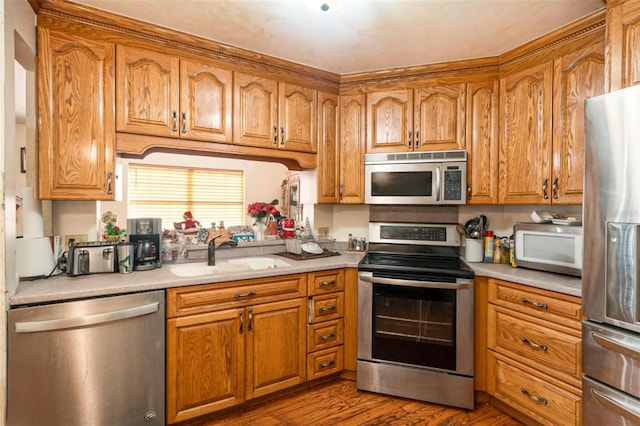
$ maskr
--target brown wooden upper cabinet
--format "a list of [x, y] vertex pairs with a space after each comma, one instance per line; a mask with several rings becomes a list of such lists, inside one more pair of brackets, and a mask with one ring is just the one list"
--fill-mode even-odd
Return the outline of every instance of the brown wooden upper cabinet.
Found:
[[113, 200], [115, 196], [114, 186], [115, 154], [115, 138], [113, 110], [115, 44], [100, 39], [80, 36], [64, 30], [58, 31], [39, 24], [38, 29], [38, 112], [39, 116], [38, 157], [38, 195], [41, 199], [64, 200]]
[[636, 0], [620, 0], [614, 1], [610, 0], [607, 4], [606, 19], [607, 24], [606, 41], [607, 74], [606, 81], [608, 92], [640, 84], [640, 2]]
[[316, 152], [317, 98], [317, 90], [254, 75], [237, 72], [234, 76], [234, 143], [241, 145], [266, 148], [284, 149], [293, 151], [310, 152]]
[[465, 127], [466, 83], [448, 85], [426, 86], [421, 88], [372, 92], [367, 95], [367, 153], [380, 152], [421, 151], [465, 149]]
[[500, 110], [502, 114], [500, 149], [500, 202], [504, 204], [581, 204], [582, 198], [584, 127], [584, 99], [604, 93], [604, 69], [603, 42], [576, 50], [556, 59], [505, 75], [500, 82]]
[[176, 138], [228, 143], [232, 142], [232, 72], [207, 62], [190, 60], [170, 55], [123, 45], [117, 45], [116, 130], [122, 132]]

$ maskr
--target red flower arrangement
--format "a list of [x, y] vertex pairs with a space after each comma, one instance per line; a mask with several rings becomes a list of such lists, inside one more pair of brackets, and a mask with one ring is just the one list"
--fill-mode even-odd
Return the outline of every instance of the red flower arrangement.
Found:
[[270, 216], [275, 216], [280, 215], [279, 210], [272, 204], [264, 203], [260, 202], [256, 202], [248, 205], [247, 210], [247, 214], [252, 217], [257, 221], [262, 221], [266, 218]]

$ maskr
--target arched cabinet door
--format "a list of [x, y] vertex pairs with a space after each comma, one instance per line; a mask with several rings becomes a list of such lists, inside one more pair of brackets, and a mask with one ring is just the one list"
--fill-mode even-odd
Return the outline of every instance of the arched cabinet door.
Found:
[[115, 47], [112, 43], [51, 29], [41, 23], [38, 27], [38, 92], [39, 129], [38, 142], [38, 195], [40, 199], [63, 200], [115, 200], [115, 136], [113, 111], [114, 99], [114, 59]]

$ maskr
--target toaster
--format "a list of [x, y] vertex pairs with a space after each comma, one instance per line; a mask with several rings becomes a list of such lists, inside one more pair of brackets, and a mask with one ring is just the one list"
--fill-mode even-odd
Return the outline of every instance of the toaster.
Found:
[[112, 273], [118, 271], [117, 260], [117, 244], [99, 241], [95, 242], [84, 242], [70, 245], [69, 249], [67, 275], [74, 276], [101, 273]]

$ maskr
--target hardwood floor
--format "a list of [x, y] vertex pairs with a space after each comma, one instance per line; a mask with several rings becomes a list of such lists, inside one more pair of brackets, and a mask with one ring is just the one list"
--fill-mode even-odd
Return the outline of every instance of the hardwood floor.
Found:
[[296, 426], [300, 425], [311, 426], [360, 426], [415, 425], [460, 426], [466, 425], [483, 426], [520, 426], [521, 424], [507, 415], [485, 403], [477, 403], [475, 409], [471, 411], [357, 390], [355, 382], [347, 380], [337, 380], [327, 383], [318, 385], [272, 401], [252, 407], [240, 412], [204, 422], [199, 426]]

